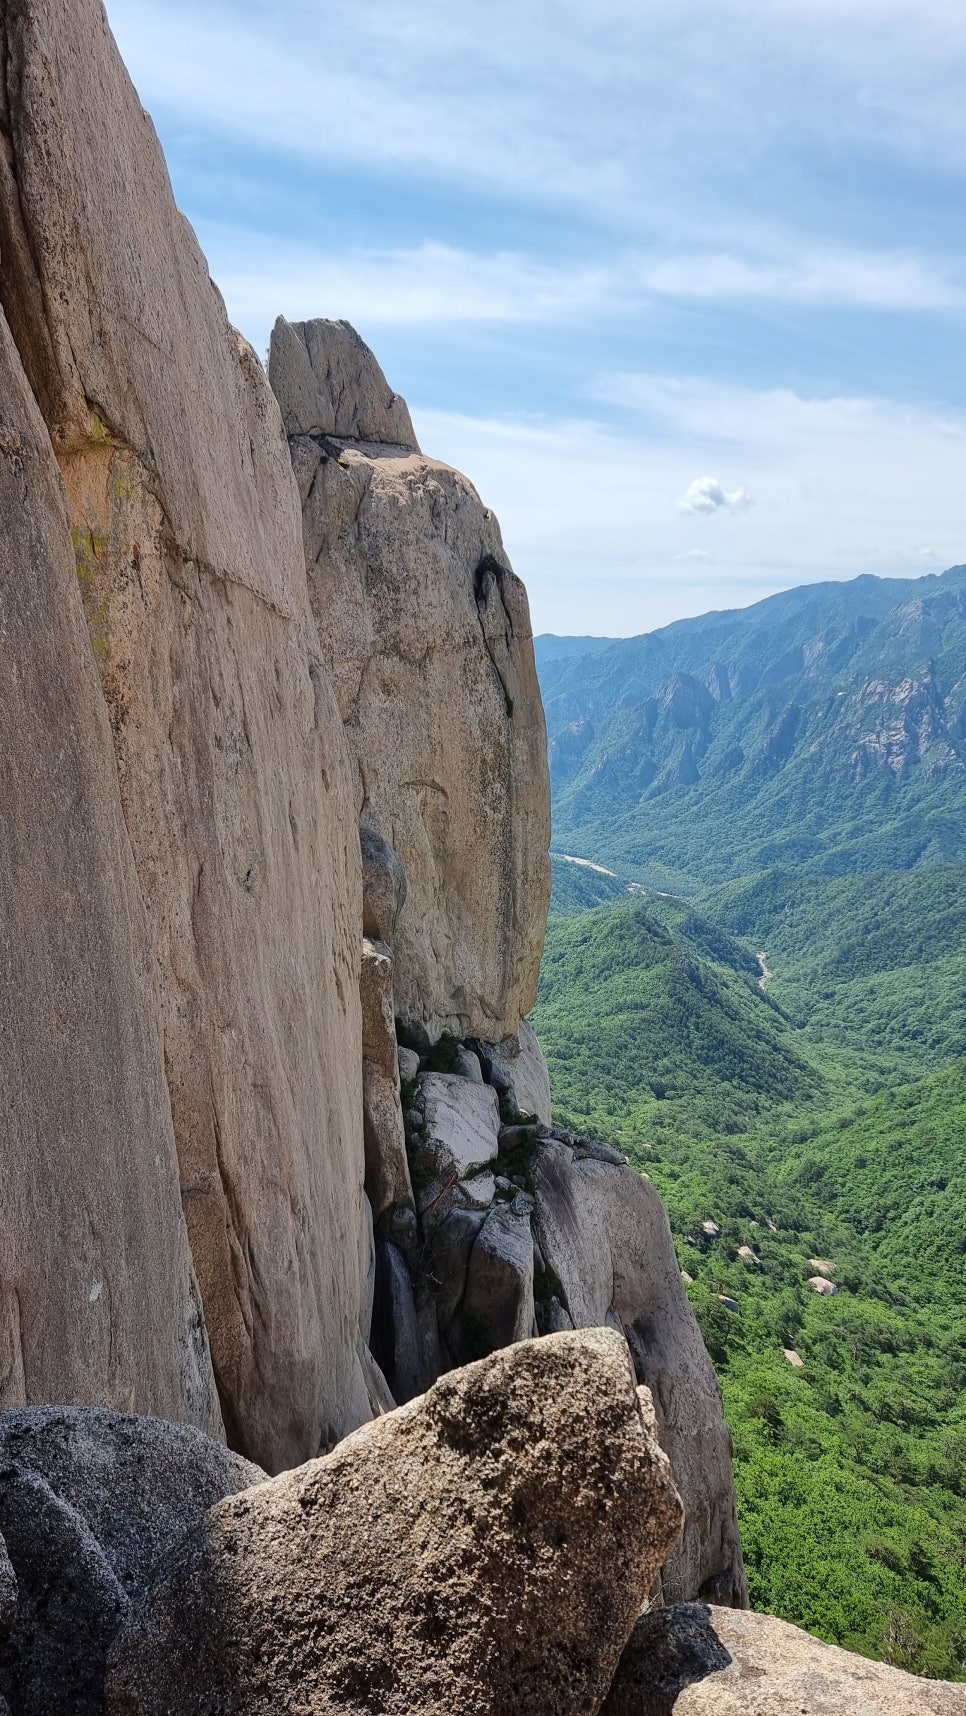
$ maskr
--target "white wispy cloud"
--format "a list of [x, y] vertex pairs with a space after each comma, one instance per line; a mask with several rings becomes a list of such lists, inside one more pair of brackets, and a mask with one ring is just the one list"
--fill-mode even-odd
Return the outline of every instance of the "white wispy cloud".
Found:
[[752, 498], [743, 485], [730, 492], [726, 491], [716, 477], [702, 476], [693, 480], [676, 502], [676, 510], [683, 514], [712, 516], [720, 511], [735, 513], [747, 511], [752, 504]]
[[[775, 169], [777, 140], [831, 147], [853, 144], [940, 164], [945, 172], [966, 170], [966, 111], [961, 96], [966, 65], [966, 29], [962, 7], [945, 0], [920, 0], [915, 8], [882, 1], [688, 0], [598, 0], [593, 8], [568, 0], [465, 0], [457, 10], [439, 0], [371, 0], [348, 15], [322, 0], [277, 0], [271, 5], [232, 0], [109, 0], [109, 14], [143, 97], [215, 130], [324, 164], [373, 162], [397, 174], [417, 166], [441, 179], [498, 185], [544, 199], [561, 199], [645, 214], [658, 198], [667, 217], [676, 206], [680, 230], [702, 231], [720, 199], [716, 181]], [[688, 196], [680, 197], [683, 161], [692, 163]]]
[[[599, 420], [482, 419], [413, 409], [417, 432], [425, 449], [469, 472], [484, 499], [499, 515], [510, 557], [527, 582], [537, 629], [633, 631], [647, 629], [681, 614], [754, 600], [772, 591], [819, 578], [847, 578], [865, 572], [903, 577], [966, 561], [966, 527], [961, 500], [966, 454], [966, 416], [943, 416], [888, 400], [805, 397], [786, 391], [723, 388], [693, 378], [634, 378], [647, 407], [621, 431]], [[724, 443], [739, 459], [757, 504], [742, 516], [724, 507], [715, 515], [713, 564], [699, 558], [706, 519], [671, 511], [667, 496], [684, 492], [696, 463], [721, 452]]]
[[781, 261], [753, 261], [735, 255], [697, 253], [669, 258], [642, 270], [642, 283], [652, 292], [679, 299], [714, 300], [767, 300], [797, 304], [858, 306], [886, 310], [957, 310], [966, 305], [966, 293], [960, 285], [920, 257], [854, 252], [806, 254]]
[[232, 317], [259, 348], [278, 313], [295, 320], [316, 315], [343, 316], [366, 327], [462, 324], [539, 324], [546, 328], [578, 322], [626, 321], [648, 317], [659, 298], [773, 298], [889, 309], [940, 311], [959, 307], [957, 288], [932, 276], [925, 263], [858, 256], [769, 267], [722, 259], [677, 258], [649, 268], [635, 253], [594, 262], [550, 262], [514, 250], [472, 250], [430, 240], [409, 248], [350, 247], [336, 252], [303, 242], [284, 243], [257, 231], [202, 222], [199, 233]]
[[478, 253], [431, 241], [412, 248], [385, 250], [354, 248], [334, 254], [307, 245], [281, 245], [258, 234], [205, 226], [200, 230], [213, 271], [233, 318], [245, 329], [265, 330], [280, 312], [293, 320], [319, 315], [356, 319], [367, 326], [455, 323], [559, 323], [602, 312], [618, 303], [626, 282], [620, 271], [588, 266], [564, 268], [511, 252]]

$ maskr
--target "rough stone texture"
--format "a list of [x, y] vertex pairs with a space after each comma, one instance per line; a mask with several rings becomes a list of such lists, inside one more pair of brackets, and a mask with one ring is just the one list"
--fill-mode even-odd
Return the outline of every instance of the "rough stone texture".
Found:
[[362, 1005], [363, 1062], [363, 1109], [366, 1171], [365, 1187], [376, 1225], [387, 1211], [399, 1205], [414, 1206], [400, 1097], [399, 1066], [393, 1007], [393, 957], [387, 945], [365, 939], [363, 945], [360, 986]]
[[715, 1632], [712, 1611], [705, 1604], [687, 1603], [648, 1612], [640, 1617], [623, 1652], [611, 1688], [601, 1708], [600, 1716], [669, 1716], [680, 1708], [676, 1699], [685, 1688], [730, 1665], [731, 1657]]
[[[465, 477], [422, 455], [347, 439], [321, 442], [301, 388], [292, 388], [291, 334], [281, 322], [274, 333], [270, 374], [286, 417], [303, 507], [304, 548], [310, 591], [355, 765], [358, 814], [390, 842], [404, 866], [409, 894], [395, 931], [397, 1013], [417, 1037], [433, 1041], [442, 1031], [499, 1042], [511, 1034], [534, 1001], [549, 898], [549, 788], [545, 733], [525, 590], [510, 569], [496, 522]], [[324, 323], [318, 338], [330, 353]]]
[[519, 1113], [535, 1116], [542, 1124], [549, 1125], [551, 1121], [551, 1096], [549, 1072], [537, 1038], [528, 1021], [522, 1020], [516, 1032], [502, 1043], [492, 1045], [480, 1044], [480, 1053], [487, 1071], [487, 1076], [509, 1108]]
[[457, 1364], [458, 1334], [454, 1322], [463, 1299], [470, 1256], [485, 1219], [484, 1212], [456, 1208], [448, 1212], [443, 1219], [430, 1222], [427, 1227], [426, 1238], [430, 1256], [439, 1331], [449, 1364]]
[[375, 356], [347, 321], [319, 319], [292, 324], [279, 317], [272, 337], [272, 382], [279, 399], [284, 402], [283, 413], [287, 433], [352, 439], [364, 442], [389, 443], [416, 453], [419, 449], [406, 401], [391, 390]]
[[363, 933], [370, 939], [391, 945], [398, 916], [405, 902], [407, 891], [405, 874], [397, 855], [380, 834], [363, 824], [359, 826], [363, 881]]
[[16, 1618], [6, 1644], [0, 1647], [0, 1688], [17, 1716], [98, 1716], [102, 1709], [104, 1666], [108, 1645], [131, 1604], [142, 1598], [155, 1563], [219, 1500], [264, 1479], [265, 1473], [189, 1426], [97, 1410], [46, 1408], [0, 1415], [0, 1525], [16, 1575], [19, 1599]]
[[[730, 1666], [682, 1692], [673, 1707], [674, 1716], [966, 1716], [966, 1686], [926, 1681], [819, 1641], [794, 1626], [770, 1616], [711, 1607], [713, 1630], [733, 1659]], [[618, 1706], [630, 1713], [636, 1706]]]
[[458, 1075], [475, 1084], [485, 1083], [479, 1057], [465, 1045], [459, 1044], [456, 1051], [457, 1069]]
[[[358, 940], [362, 877], [348, 756], [308, 601], [295, 484], [277, 405], [256, 357], [231, 328], [192, 233], [175, 206], [158, 141], [116, 53], [99, 0], [12, 0], [3, 11], [4, 86], [0, 159], [0, 294], [63, 471], [87, 620], [111, 724], [124, 817], [150, 931], [184, 1204], [225, 1420], [232, 1442], [273, 1468], [306, 1458], [370, 1413], [357, 1347], [364, 1219]], [[100, 1214], [90, 1283], [110, 1279], [130, 1253], [119, 1233], [100, 1232]], [[129, 864], [88, 863], [123, 909]], [[142, 1299], [157, 1317], [181, 1301], [158, 1280]], [[97, 1148], [116, 1165], [143, 1129], [131, 1113], [123, 1149]], [[84, 1017], [80, 996], [51, 1004], [56, 1019]], [[120, 1005], [104, 1040], [138, 1029]], [[153, 1168], [138, 1197], [161, 1207]], [[73, 1393], [70, 1368], [43, 1392]], [[49, 1322], [65, 1332], [77, 1322], [74, 1306]], [[49, 1224], [62, 1256], [68, 1230]], [[108, 1205], [120, 1201], [121, 1183], [106, 1187]], [[79, 1289], [73, 1269], [62, 1274], [71, 1296]], [[155, 1103], [153, 1074], [140, 1105]]]
[[18, 1589], [16, 1577], [4, 1541], [0, 1536], [0, 1646], [8, 1636], [15, 1618], [18, 1604]]
[[724, 1420], [719, 1387], [683, 1287], [664, 1206], [649, 1180], [628, 1167], [612, 1165], [551, 1140], [537, 1146], [532, 1165], [536, 1195], [535, 1234], [548, 1271], [559, 1282], [565, 1307], [577, 1327], [620, 1326], [627, 1337], [639, 1379], [652, 1391], [662, 1445], [668, 1453], [685, 1508], [686, 1523], [681, 1545], [668, 1560], [662, 1575], [663, 1596], [668, 1604], [704, 1596], [743, 1605], [748, 1599], [736, 1517], [731, 1440]]
[[182, 1212], [148, 934], [123, 821], [109, 727], [84, 622], [63, 493], [47, 434], [0, 312], [0, 629], [5, 667], [0, 712], [0, 919], [4, 931], [0, 969], [0, 1409], [56, 1398], [162, 1412], [219, 1431], [220, 1416]]
[[171, 1555], [140, 1613], [126, 1626], [113, 1648], [106, 1703], [107, 1716], [157, 1716], [175, 1709], [183, 1716], [219, 1709], [225, 1716], [319, 1716], [378, 1708], [387, 1716], [518, 1716], [523, 1710], [558, 1716], [595, 1711], [611, 1679], [646, 1592], [679, 1528], [680, 1510], [667, 1465], [648, 1427], [648, 1407], [633, 1386], [624, 1342], [611, 1332], [599, 1330], [518, 1345], [441, 1380], [426, 1396], [354, 1434], [329, 1457], [220, 1505]]
[[455, 1074], [426, 1073], [419, 1078], [425, 1121], [425, 1147], [432, 1153], [441, 1173], [455, 1172], [461, 1176], [494, 1161], [497, 1155], [499, 1135], [499, 1111], [496, 1093], [487, 1086], [474, 1084]]
[[517, 1213], [509, 1203], [496, 1203], [487, 1214], [468, 1260], [465, 1291], [458, 1323], [459, 1335], [455, 1352], [462, 1361], [530, 1337], [535, 1331], [533, 1286], [534, 1278], [533, 1241], [528, 1213]]

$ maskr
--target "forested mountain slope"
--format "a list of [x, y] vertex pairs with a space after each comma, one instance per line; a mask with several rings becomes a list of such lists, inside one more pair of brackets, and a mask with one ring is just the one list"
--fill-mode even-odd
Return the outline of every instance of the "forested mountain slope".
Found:
[[775, 866], [834, 876], [870, 870], [928, 868], [966, 861], [966, 566], [910, 581], [867, 577], [784, 592], [745, 610], [712, 614], [596, 650], [545, 658], [539, 668], [548, 721], [557, 849], [593, 859], [639, 880], [681, 892]]
[[[729, 886], [694, 903], [651, 894], [575, 915], [552, 917], [535, 1024], [548, 1056], [559, 1120], [617, 1139], [665, 1196], [692, 1300], [722, 1381], [735, 1446], [740, 1515], [753, 1603], [846, 1646], [928, 1674], [966, 1676], [966, 1061], [912, 1083], [919, 1071], [963, 1053], [962, 1026], [950, 1017], [949, 959], [963, 958], [966, 885], [961, 872], [795, 884], [787, 874]], [[892, 1012], [873, 1021], [855, 1011], [855, 984], [885, 984]], [[917, 1060], [916, 1040], [925, 1019], [934, 1033]], [[777, 974], [761, 986], [761, 948]]]

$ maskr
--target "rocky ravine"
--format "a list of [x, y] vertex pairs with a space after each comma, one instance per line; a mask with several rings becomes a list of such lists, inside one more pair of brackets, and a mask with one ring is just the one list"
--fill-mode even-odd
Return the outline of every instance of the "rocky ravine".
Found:
[[[492, 517], [463, 477], [419, 453], [406, 407], [345, 323], [278, 324], [270, 364], [280, 406], [256, 357], [229, 325], [192, 233], [175, 207], [159, 145], [115, 50], [99, 0], [0, 0], [0, 506], [5, 552], [0, 590], [4, 954], [0, 976], [0, 1682], [13, 1714], [102, 1708], [107, 1651], [109, 1709], [189, 1708], [339, 1708], [596, 1709], [645, 1598], [745, 1599], [728, 1441], [716, 1385], [681, 1285], [660, 1200], [607, 1145], [553, 1133], [545, 1064], [525, 1020], [537, 977], [548, 901], [549, 789], [527, 606]], [[320, 1595], [303, 1562], [306, 1543], [344, 1593], [344, 1651], [319, 1655]], [[366, 1581], [383, 1584], [383, 1643], [351, 1633]], [[224, 1603], [239, 1635], [231, 1669], [211, 1618]], [[266, 1472], [290, 1472], [234, 1508], [222, 1498]], [[449, 1618], [472, 1599], [474, 1622], [449, 1649]]]

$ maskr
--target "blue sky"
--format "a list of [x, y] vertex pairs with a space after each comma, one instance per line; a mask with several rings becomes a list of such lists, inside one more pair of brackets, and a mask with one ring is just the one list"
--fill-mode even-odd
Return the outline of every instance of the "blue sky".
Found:
[[819, 578], [932, 572], [966, 558], [966, 4], [950, 0], [554, 0], [365, 0], [353, 7], [324, 0], [108, 0], [109, 16], [136, 85], [160, 132], [179, 202], [195, 226], [233, 318], [261, 352], [276, 314], [347, 316], [374, 348], [393, 386], [407, 397], [424, 450], [465, 470], [500, 517], [510, 557], [529, 587], [535, 630], [627, 634]]

